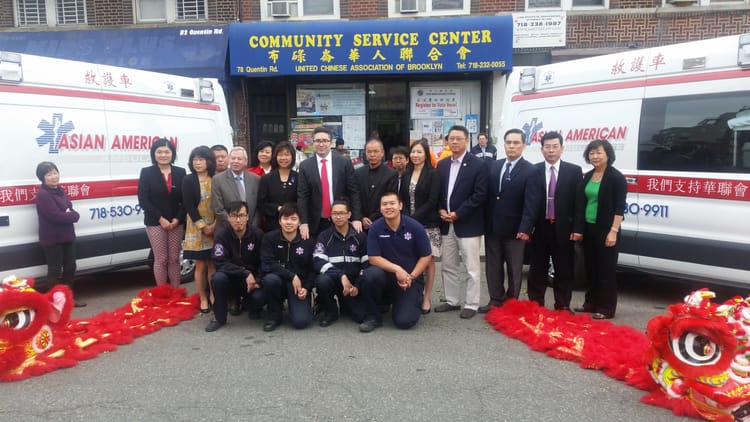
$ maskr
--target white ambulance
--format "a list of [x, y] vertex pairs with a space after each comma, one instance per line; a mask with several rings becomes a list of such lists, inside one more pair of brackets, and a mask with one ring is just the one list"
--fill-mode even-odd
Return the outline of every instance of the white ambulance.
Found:
[[500, 132], [494, 134], [499, 140], [506, 129], [521, 128], [527, 135], [527, 146], [524, 156], [533, 162], [542, 162], [539, 140], [545, 132], [556, 131], [564, 135], [564, 159], [580, 164], [587, 170], [582, 153], [588, 142], [597, 139], [607, 139], [613, 144], [616, 154], [615, 166], [625, 174], [629, 185], [619, 265], [647, 272], [746, 287], [750, 284], [750, 33], [708, 40], [637, 50], [543, 66], [515, 69], [508, 77], [502, 112]]
[[61, 172], [61, 183], [82, 218], [75, 226], [77, 237], [76, 246], [78, 270], [84, 272], [146, 263], [149, 256], [149, 244], [145, 234], [142, 211], [136, 196], [140, 168], [151, 165], [150, 147], [155, 138], [166, 137], [177, 146], [176, 165], [187, 168], [187, 157], [195, 146], [222, 144], [231, 148], [232, 134], [223, 91], [216, 80], [199, 79], [0, 51], [0, 127], [2, 131], [0, 169], [0, 278], [11, 275], [38, 277], [46, 275], [45, 259], [38, 243], [38, 225], [34, 199], [41, 182], [35, 176], [36, 165], [42, 161], [53, 161]]

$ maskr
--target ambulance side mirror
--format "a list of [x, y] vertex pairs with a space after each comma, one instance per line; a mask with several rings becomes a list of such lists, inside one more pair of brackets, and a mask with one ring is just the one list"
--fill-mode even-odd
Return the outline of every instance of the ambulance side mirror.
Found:
[[750, 34], [744, 34], [739, 37], [738, 56], [738, 66], [743, 67], [750, 66]]
[[0, 81], [5, 82], [13, 82], [20, 83], [23, 78], [23, 73], [21, 63], [21, 54], [10, 52], [0, 52]]

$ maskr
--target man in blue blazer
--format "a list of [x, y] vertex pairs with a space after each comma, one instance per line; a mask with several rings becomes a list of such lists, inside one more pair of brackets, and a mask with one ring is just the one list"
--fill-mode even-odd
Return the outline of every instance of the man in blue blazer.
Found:
[[488, 182], [485, 162], [468, 152], [469, 133], [465, 127], [457, 125], [450, 128], [446, 139], [453, 155], [440, 161], [437, 166], [441, 187], [439, 214], [441, 221], [442, 244], [441, 249], [442, 275], [447, 302], [435, 308], [435, 312], [443, 312], [461, 309], [460, 300], [460, 291], [461, 283], [458, 270], [462, 259], [469, 276], [466, 285], [465, 304], [460, 314], [460, 318], [469, 319], [475, 315], [479, 306], [481, 285], [480, 247], [484, 226], [484, 210]]
[[[349, 202], [352, 213], [352, 225], [358, 233], [362, 231], [362, 221], [359, 188], [354, 173], [354, 169], [350, 160], [331, 151], [332, 134], [327, 128], [319, 127], [314, 129], [313, 140], [315, 155], [303, 161], [299, 167], [298, 200], [298, 211], [301, 221], [300, 232], [302, 239], [315, 238], [322, 231], [331, 225], [330, 220], [330, 212], [332, 201], [346, 197]], [[323, 180], [320, 172], [325, 168], [328, 188], [325, 193], [322, 189]]]
[[[525, 147], [525, 133], [518, 129], [509, 129], [504, 136], [504, 147], [506, 158], [490, 163], [489, 174], [489, 187], [485, 239], [486, 276], [490, 300], [488, 305], [480, 308], [479, 313], [487, 313], [491, 306], [500, 306], [508, 298], [519, 298], [521, 286], [525, 245], [529, 240], [536, 218], [537, 203], [540, 199], [539, 190], [535, 184], [536, 167], [521, 156]], [[504, 263], [507, 269], [508, 286], [506, 291]]]
[[582, 167], [561, 160], [563, 149], [563, 136], [555, 131], [545, 133], [540, 140], [542, 153], [545, 160], [537, 165], [537, 189], [546, 194], [538, 204], [536, 224], [532, 238], [530, 266], [527, 285], [529, 298], [544, 307], [550, 258], [554, 266], [553, 290], [554, 294], [554, 309], [572, 312], [570, 306], [573, 285], [575, 257], [574, 253], [573, 228], [577, 190], [583, 176]]

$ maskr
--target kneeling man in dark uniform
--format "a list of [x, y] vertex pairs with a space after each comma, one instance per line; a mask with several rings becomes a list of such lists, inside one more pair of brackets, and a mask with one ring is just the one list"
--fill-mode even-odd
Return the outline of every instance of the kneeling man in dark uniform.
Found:
[[[364, 269], [368, 267], [367, 241], [366, 234], [355, 230], [349, 220], [352, 215], [347, 201], [341, 200], [335, 200], [331, 208], [331, 218], [334, 225], [326, 229], [318, 235], [318, 239], [313, 256], [313, 265], [318, 274], [315, 283], [317, 294], [317, 299], [321, 304], [323, 313], [319, 321], [320, 327], [327, 327], [338, 319], [340, 307], [342, 314], [348, 314], [356, 323], [361, 323], [364, 318], [364, 310], [359, 291]], [[338, 297], [338, 307], [334, 297]]]
[[264, 299], [257, 280], [260, 268], [260, 254], [263, 232], [249, 223], [248, 205], [244, 202], [233, 202], [228, 204], [226, 208], [229, 224], [223, 227], [215, 236], [212, 257], [216, 267], [216, 271], [212, 278], [212, 287], [214, 294], [214, 301], [213, 305], [214, 317], [204, 329], [208, 332], [215, 331], [224, 325], [227, 320], [228, 299], [230, 295], [234, 297], [242, 296], [245, 291], [250, 300], [250, 309], [249, 314], [251, 318], [258, 315], [264, 303]]
[[263, 239], [261, 254], [261, 267], [263, 274], [261, 286], [268, 304], [269, 317], [263, 327], [263, 331], [273, 331], [282, 323], [283, 301], [288, 300], [288, 309], [290, 322], [294, 328], [301, 329], [307, 327], [313, 319], [310, 292], [313, 286], [315, 275], [312, 264], [312, 255], [315, 241], [311, 239], [303, 240], [299, 234], [300, 219], [295, 202], [282, 205], [279, 211], [279, 217], [280, 228], [266, 233]]
[[393, 298], [392, 317], [394, 325], [398, 328], [409, 329], [419, 321], [424, 291], [424, 279], [423, 274], [432, 258], [432, 251], [429, 239], [422, 224], [410, 217], [401, 214], [402, 202], [396, 192], [385, 192], [380, 199], [380, 210], [383, 217], [375, 221], [370, 228], [367, 243], [370, 266], [364, 273], [362, 292], [365, 305], [365, 318], [358, 328], [362, 332], [370, 332], [382, 325], [382, 320], [379, 303], [382, 303], [384, 292]]

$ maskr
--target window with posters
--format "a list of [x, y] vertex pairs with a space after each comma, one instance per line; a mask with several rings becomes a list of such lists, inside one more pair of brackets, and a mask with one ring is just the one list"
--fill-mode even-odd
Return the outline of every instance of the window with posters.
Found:
[[750, 171], [750, 91], [743, 92], [644, 99], [641, 115], [641, 127], [639, 137], [639, 153], [638, 168], [644, 170], [659, 170], [737, 173]]
[[351, 150], [363, 149], [366, 137], [365, 116], [365, 97], [366, 93], [364, 83], [354, 84], [331, 84], [297, 85], [296, 90], [296, 119], [292, 119], [292, 142], [297, 146], [304, 144], [304, 152], [312, 151], [311, 136], [313, 127], [324, 125], [334, 132], [334, 139], [340, 137], [345, 140], [345, 148]]
[[[466, 125], [468, 115], [474, 115], [479, 113], [481, 106], [481, 81], [454, 81], [445, 83], [436, 82], [410, 83], [410, 114], [412, 125], [410, 133], [410, 140], [427, 139], [433, 152], [439, 155], [445, 147], [444, 137], [452, 125]], [[476, 133], [470, 132], [472, 146], [476, 141]]]

